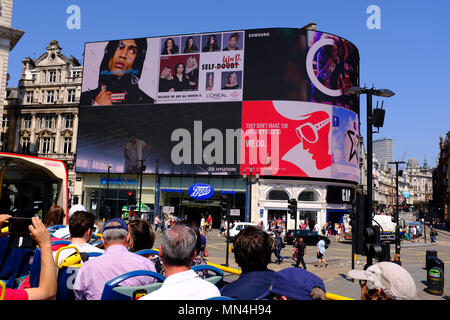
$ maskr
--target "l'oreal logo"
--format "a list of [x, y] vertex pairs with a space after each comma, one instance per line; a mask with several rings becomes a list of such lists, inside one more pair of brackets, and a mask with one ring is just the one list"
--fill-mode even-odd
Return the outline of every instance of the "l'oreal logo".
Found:
[[207, 96], [205, 97], [215, 99], [226, 98], [227, 96], [226, 94], [220, 93], [209, 93], [205, 95]]
[[214, 189], [210, 185], [206, 184], [195, 184], [190, 187], [188, 191], [190, 196], [195, 199], [200, 200], [205, 200], [211, 198], [214, 193]]

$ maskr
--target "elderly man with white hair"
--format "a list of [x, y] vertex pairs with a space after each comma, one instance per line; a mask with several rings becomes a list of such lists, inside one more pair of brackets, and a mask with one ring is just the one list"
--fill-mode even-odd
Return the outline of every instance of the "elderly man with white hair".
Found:
[[[104, 289], [105, 283], [114, 278], [125, 273], [136, 270], [147, 270], [156, 272], [153, 261], [129, 251], [128, 246], [130, 235], [128, 231], [128, 226], [124, 220], [115, 218], [109, 220], [104, 224], [102, 232], [102, 239], [105, 249], [105, 253], [93, 260], [89, 260], [82, 264], [76, 278], [74, 285], [74, 291], [76, 300], [100, 300]], [[157, 281], [151, 277], [140, 276], [127, 279], [120, 284], [124, 286], [141, 286]]]

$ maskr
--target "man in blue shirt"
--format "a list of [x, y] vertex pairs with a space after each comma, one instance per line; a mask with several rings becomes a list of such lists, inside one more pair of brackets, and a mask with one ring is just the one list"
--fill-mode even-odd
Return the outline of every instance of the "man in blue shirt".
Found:
[[233, 251], [235, 256], [235, 260], [242, 271], [240, 277], [235, 281], [225, 286], [221, 290], [222, 296], [230, 297], [239, 300], [253, 300], [260, 296], [267, 291], [275, 275], [274, 271], [267, 268], [271, 258], [273, 240], [271, 236], [260, 228], [252, 226], [250, 226], [239, 232], [235, 239]]

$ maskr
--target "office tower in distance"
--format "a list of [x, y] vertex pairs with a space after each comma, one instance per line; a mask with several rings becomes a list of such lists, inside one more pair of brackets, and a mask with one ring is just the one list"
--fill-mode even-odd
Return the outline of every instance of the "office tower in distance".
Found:
[[373, 152], [380, 163], [383, 163], [386, 171], [387, 167], [391, 167], [391, 171], [393, 166], [386, 163], [394, 161], [393, 156], [393, 140], [390, 138], [381, 138], [383, 139], [374, 140], [373, 143]]

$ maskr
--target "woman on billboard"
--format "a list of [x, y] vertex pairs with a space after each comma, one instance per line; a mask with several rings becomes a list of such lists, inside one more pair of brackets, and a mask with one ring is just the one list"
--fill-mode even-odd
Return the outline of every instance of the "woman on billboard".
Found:
[[147, 38], [141, 38], [139, 39], [134, 39], [110, 41], [105, 48], [103, 60], [101, 62], [97, 88], [83, 93], [81, 99], [81, 105], [98, 105], [102, 106], [118, 104], [145, 104], [154, 103], [155, 100], [149, 96], [140, 89], [138, 84], [141, 76], [147, 50]]
[[184, 51], [183, 49], [183, 53], [196, 53], [199, 51], [196, 44], [195, 45], [194, 38], [191, 36], [189, 36], [186, 41]]
[[230, 72], [227, 77], [227, 82], [222, 89], [238, 89], [239, 87], [239, 83], [237, 80], [237, 76], [236, 72]]
[[162, 55], [166, 55], [177, 54], [179, 49], [175, 42], [173, 38], [167, 38], [164, 43], [164, 47], [162, 51]]
[[174, 91], [174, 87], [173, 82], [174, 82], [171, 69], [167, 67], [164, 67], [161, 73], [159, 81], [159, 92], [165, 92]]
[[198, 67], [197, 60], [194, 56], [191, 56], [187, 59], [186, 64], [186, 76], [189, 80], [187, 89], [192, 90], [197, 90], [197, 88], [199, 73]]
[[208, 39], [208, 41], [206, 45], [204, 46], [202, 51], [205, 52], [210, 52], [219, 51], [220, 49], [217, 43], [216, 35], [210, 35]]
[[182, 91], [187, 89], [189, 85], [189, 81], [187, 77], [186, 76], [185, 70], [185, 66], [182, 62], [178, 63], [177, 64], [175, 68], [175, 74], [173, 82], [174, 91]]

